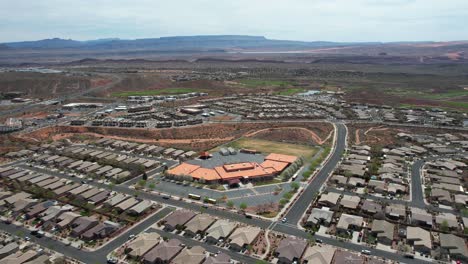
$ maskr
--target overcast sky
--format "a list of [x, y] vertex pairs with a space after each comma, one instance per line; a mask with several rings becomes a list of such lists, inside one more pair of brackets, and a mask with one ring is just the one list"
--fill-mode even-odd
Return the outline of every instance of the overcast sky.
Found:
[[468, 0], [163, 0], [0, 0], [0, 42], [44, 39], [56, 37], [83, 40], [116, 37], [126, 39], [159, 37], [164, 36], [229, 34], [234, 35], [260, 35], [275, 39], [314, 41], [318, 40], [335, 41], [413, 41], [432, 40], [437, 41], [468, 40]]

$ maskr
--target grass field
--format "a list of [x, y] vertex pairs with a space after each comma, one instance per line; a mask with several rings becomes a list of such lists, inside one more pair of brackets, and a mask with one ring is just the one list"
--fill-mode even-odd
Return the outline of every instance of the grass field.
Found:
[[245, 80], [240, 80], [239, 83], [243, 84], [248, 87], [255, 87], [270, 86], [274, 86], [283, 87], [291, 85], [291, 83], [287, 81], [275, 80], [265, 80], [247, 79], [243, 79]]
[[[265, 154], [271, 153], [286, 154], [284, 155], [303, 156], [306, 160], [310, 160], [317, 152], [318, 148], [310, 146], [279, 142], [250, 138], [239, 138], [241, 139], [228, 143], [223, 147], [232, 147], [238, 149], [246, 148], [249, 149], [254, 149], [261, 152]], [[218, 151], [220, 147], [214, 149], [211, 151]]]
[[112, 96], [117, 97], [140, 96], [150, 96], [159, 95], [178, 94], [182, 94], [194, 92], [203, 92], [203, 91], [199, 89], [189, 88], [166, 88], [164, 89], [153, 90], [137, 91], [131, 91], [117, 92], [112, 94]]
[[288, 88], [290, 89], [280, 91], [276, 94], [281, 95], [289, 96], [299, 93], [307, 91], [305, 90], [307, 89], [299, 88]]

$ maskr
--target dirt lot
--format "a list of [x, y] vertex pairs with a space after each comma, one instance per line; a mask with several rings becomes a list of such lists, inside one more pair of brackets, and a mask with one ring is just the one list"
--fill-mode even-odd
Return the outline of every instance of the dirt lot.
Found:
[[253, 123], [231, 124], [208, 124], [179, 128], [155, 129], [139, 129], [117, 128], [93, 127], [77, 127], [67, 126], [51, 127], [35, 131], [28, 135], [22, 136], [29, 139], [32, 138], [42, 141], [50, 139], [57, 140], [70, 137], [76, 134], [87, 135], [99, 137], [103, 136], [112, 138], [139, 142], [152, 143], [163, 146], [194, 150], [199, 151], [211, 149], [219, 145], [241, 137], [247, 134], [251, 134], [256, 131], [263, 130], [271, 127], [275, 128], [288, 127], [302, 127], [314, 132], [317, 136], [317, 140], [314, 144], [320, 144], [329, 135], [332, 130], [332, 125], [325, 123], [316, 123]]
[[[306, 145], [303, 145], [287, 143], [279, 142], [271, 140], [267, 140], [252, 138], [244, 137], [232, 142], [228, 143], [226, 146], [232, 147], [238, 149], [254, 149], [263, 153], [276, 153], [288, 155], [298, 156], [302, 156], [307, 160], [311, 159], [316, 152], [317, 152], [317, 148]], [[219, 149], [215, 148], [214, 151]]]
[[390, 146], [395, 145], [401, 143], [396, 136], [398, 133], [419, 134], [434, 135], [444, 133], [449, 133], [453, 134], [453, 131], [441, 129], [429, 128], [389, 126], [382, 125], [380, 126], [373, 124], [364, 124], [348, 124], [349, 138], [349, 144], [357, 144], [383, 147], [384, 146]]
[[71, 76], [63, 74], [45, 74], [29, 72], [5, 72], [0, 74], [0, 91], [4, 92], [15, 91], [24, 92], [25, 97], [36, 98], [50, 98], [65, 94], [86, 90], [93, 87], [110, 82], [110, 80], [106, 80], [99, 77], [95, 78], [87, 76]]

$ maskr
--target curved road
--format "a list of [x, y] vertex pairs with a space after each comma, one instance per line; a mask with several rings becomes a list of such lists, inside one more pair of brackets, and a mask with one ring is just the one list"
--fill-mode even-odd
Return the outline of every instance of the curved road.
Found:
[[332, 150], [333, 152], [328, 160], [316, 175], [314, 179], [308, 185], [296, 202], [292, 206], [287, 213], [285, 217], [288, 219], [288, 223], [293, 225], [297, 225], [301, 218], [320, 189], [326, 181], [328, 177], [335, 169], [338, 163], [341, 159], [343, 153], [346, 147], [346, 136], [347, 132], [345, 124], [340, 123], [335, 123], [336, 129], [336, 139], [334, 149]]

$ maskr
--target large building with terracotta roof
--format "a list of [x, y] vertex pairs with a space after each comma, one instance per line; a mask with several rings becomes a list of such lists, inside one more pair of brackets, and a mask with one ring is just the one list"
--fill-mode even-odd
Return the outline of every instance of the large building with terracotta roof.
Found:
[[191, 176], [194, 180], [203, 181], [209, 183], [229, 183], [227, 184], [237, 183], [240, 181], [246, 182], [247, 181], [266, 180], [274, 177], [278, 175], [292, 163], [297, 160], [297, 157], [293, 156], [272, 153], [265, 157], [263, 162], [243, 162], [224, 164], [224, 165], [207, 168], [200, 165], [196, 165], [185, 162], [167, 171], [168, 176]]

